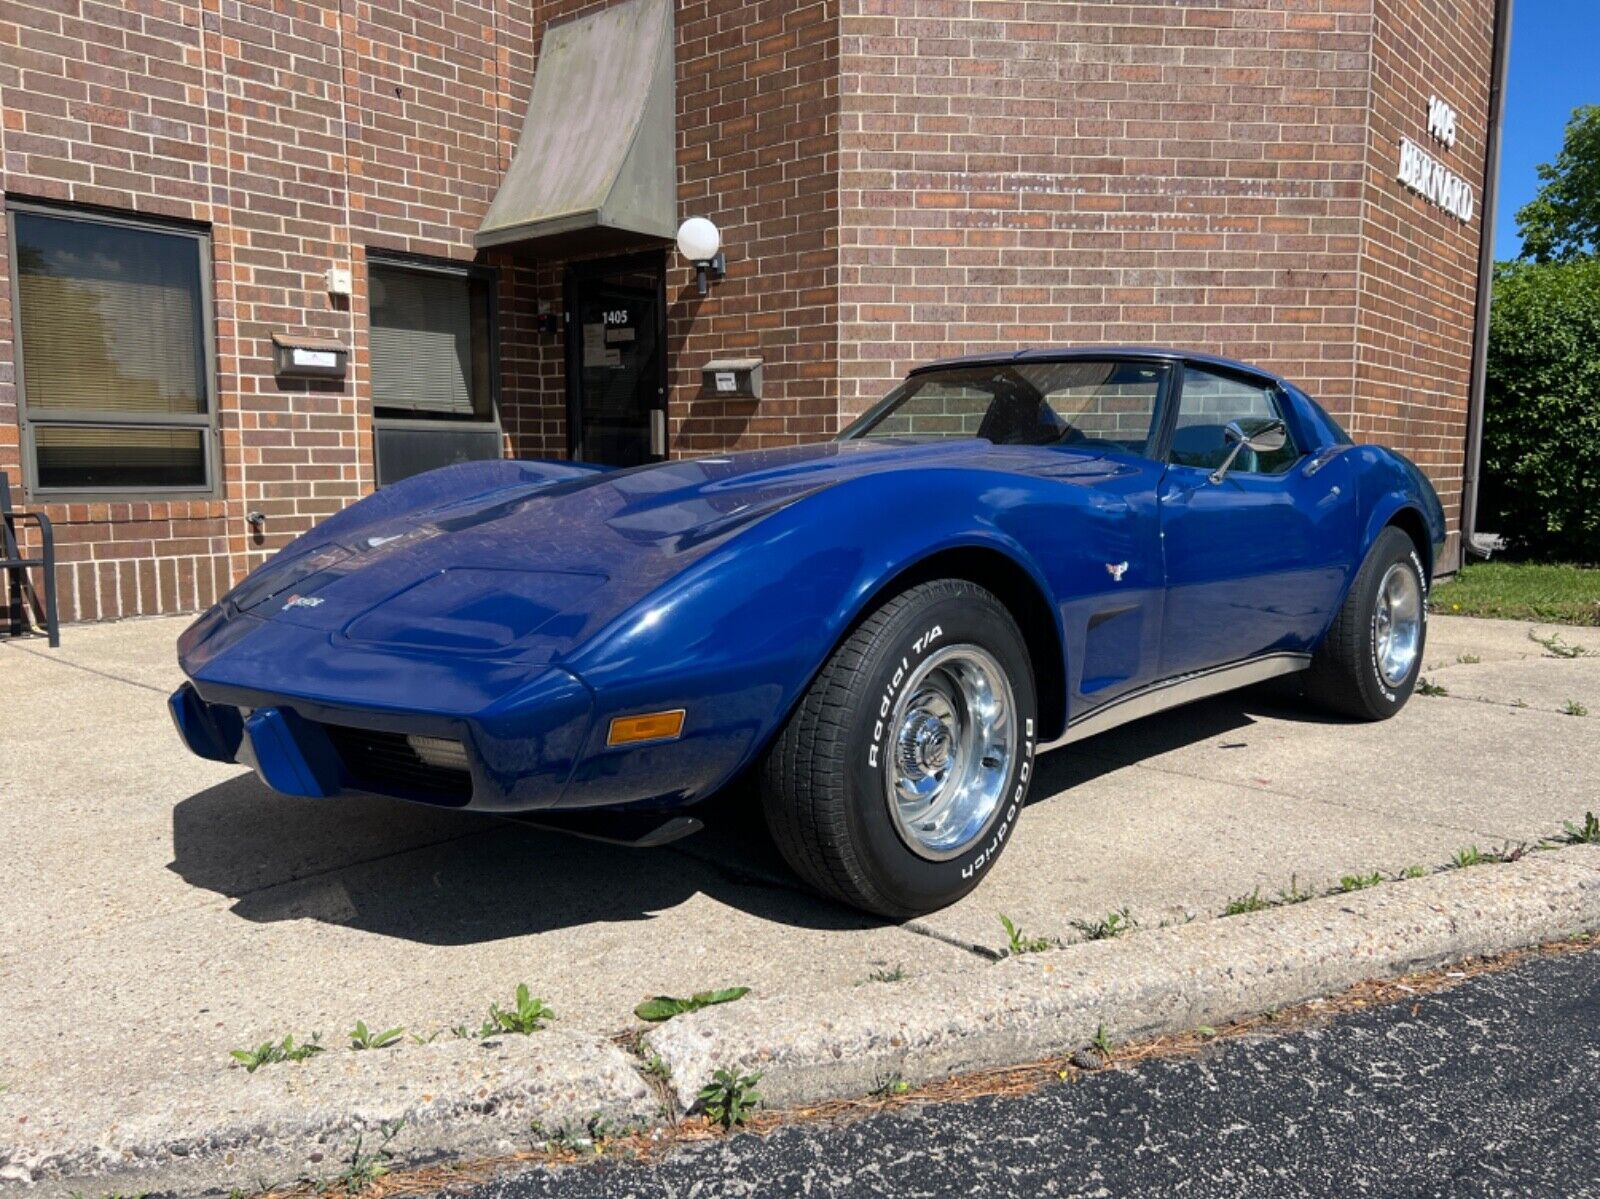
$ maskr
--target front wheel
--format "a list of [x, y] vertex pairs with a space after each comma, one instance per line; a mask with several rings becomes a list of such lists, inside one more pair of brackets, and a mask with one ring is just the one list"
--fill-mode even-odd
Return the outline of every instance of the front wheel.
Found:
[[824, 665], [767, 756], [762, 777], [763, 806], [774, 840], [791, 867], [812, 886], [846, 903], [884, 917], [907, 918], [944, 907], [971, 891], [1004, 848], [1023, 805], [1032, 769], [1037, 719], [1035, 685], [1025, 642], [1009, 611], [989, 592], [969, 581], [950, 579], [924, 583], [895, 596], [859, 625]]
[[1413, 542], [1403, 531], [1389, 526], [1376, 538], [1304, 679], [1308, 697], [1335, 712], [1365, 720], [1385, 720], [1400, 710], [1414, 690], [1421, 669], [1426, 637], [1427, 576]]

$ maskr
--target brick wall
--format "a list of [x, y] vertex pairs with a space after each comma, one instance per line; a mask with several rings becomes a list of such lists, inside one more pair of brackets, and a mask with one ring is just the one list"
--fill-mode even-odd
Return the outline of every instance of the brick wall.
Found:
[[[1423, 138], [1422, 80], [1433, 72], [1463, 117], [1450, 164], [1480, 187], [1491, 0], [1473, 0], [1466, 18], [1444, 0], [1232, 0], [1182, 5], [993, 0], [680, 0], [677, 13], [680, 215], [707, 215], [723, 229], [730, 275], [701, 300], [688, 267], [668, 255], [669, 444], [676, 454], [783, 444], [824, 436], [885, 391], [911, 363], [947, 353], [1048, 342], [1153, 341], [1201, 346], [1269, 364], [1305, 384], [1365, 437], [1392, 438], [1423, 460], [1453, 508], [1458, 482], [1477, 223], [1464, 231], [1393, 181], [1397, 133]], [[60, 532], [64, 614], [70, 619], [201, 608], [264, 555], [373, 485], [366, 251], [462, 260], [518, 140], [544, 26], [610, 0], [456, 0], [304, 3], [293, 0], [9, 0], [0, 7], [0, 197], [66, 201], [193, 223], [211, 230], [222, 498], [204, 501], [46, 505]], [[540, 309], [561, 310], [562, 264], [497, 251], [502, 423], [512, 453], [560, 456], [566, 447], [562, 340], [535, 330]], [[336, 338], [352, 346], [350, 378], [338, 385], [278, 380], [270, 364], [275, 330]], [[698, 371], [713, 356], [763, 356], [766, 393], [760, 404], [701, 396]], [[8, 293], [0, 287], [0, 460], [22, 501]], [[354, 297], [330, 298], [322, 277], [330, 264], [353, 267]], [[266, 534], [252, 536], [243, 517], [265, 513]]]
[[[1482, 159], [1493, 13], [1490, 0], [1297, 0], [1281, 3], [1144, 4], [985, 0], [850, 0], [842, 20], [840, 305], [842, 409], [862, 411], [913, 363], [937, 356], [1047, 343], [1157, 343], [1197, 347], [1263, 364], [1302, 384], [1365, 439], [1382, 438], [1419, 457], [1456, 517], [1478, 223], [1464, 230], [1430, 212], [1395, 181], [1396, 129], [1422, 135], [1428, 72], [1444, 70], [1467, 129], [1454, 155], [1476, 186]], [[1442, 294], [1412, 306], [1417, 277], [1448, 279]], [[1456, 25], [1442, 40], [1429, 36], [1435, 24]]]
[[[1493, 16], [1490, 0], [1466, 4], [1445, 0], [1376, 0], [1369, 152], [1365, 177], [1358, 311], [1357, 401], [1350, 419], [1352, 435], [1402, 447], [1433, 479], [1455, 531], [1460, 506], [1477, 264], [1480, 238]], [[1400, 138], [1407, 137], [1472, 185], [1480, 208], [1466, 224], [1398, 183]], [[1456, 145], [1447, 148], [1428, 135], [1427, 104], [1435, 94], [1458, 112]]]

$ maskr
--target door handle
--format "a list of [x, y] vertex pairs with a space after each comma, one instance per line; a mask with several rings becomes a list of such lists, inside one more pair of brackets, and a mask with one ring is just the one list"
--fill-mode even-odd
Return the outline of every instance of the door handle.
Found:
[[666, 457], [666, 414], [664, 408], [652, 408], [651, 412], [650, 451], [653, 456], [660, 457]]

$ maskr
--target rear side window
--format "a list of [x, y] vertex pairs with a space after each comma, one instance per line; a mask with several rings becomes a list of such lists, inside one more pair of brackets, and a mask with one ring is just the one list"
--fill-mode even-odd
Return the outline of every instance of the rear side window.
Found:
[[[1192, 366], [1184, 369], [1182, 390], [1169, 460], [1174, 464], [1214, 470], [1221, 466], [1231, 450], [1225, 432], [1227, 424], [1236, 421], [1248, 432], [1284, 415], [1277, 389]], [[1282, 449], [1267, 454], [1244, 449], [1235, 460], [1231, 470], [1270, 475], [1284, 473], [1302, 456], [1291, 431]]]

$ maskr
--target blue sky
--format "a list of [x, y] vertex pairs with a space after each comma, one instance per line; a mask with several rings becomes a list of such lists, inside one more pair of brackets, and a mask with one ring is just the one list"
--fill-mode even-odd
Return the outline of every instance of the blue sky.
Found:
[[1600, 0], [1515, 0], [1508, 77], [1504, 101], [1504, 130], [1495, 234], [1495, 258], [1513, 259], [1521, 249], [1513, 214], [1538, 190], [1537, 164], [1554, 160], [1560, 149], [1564, 127], [1572, 109], [1581, 104], [1600, 104]]

